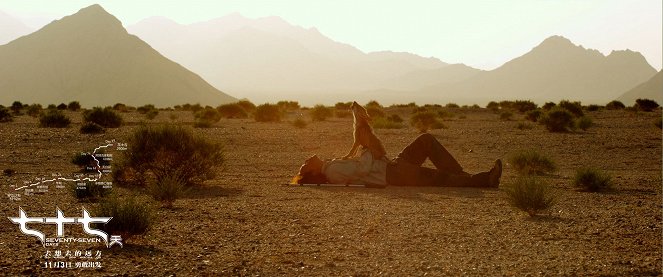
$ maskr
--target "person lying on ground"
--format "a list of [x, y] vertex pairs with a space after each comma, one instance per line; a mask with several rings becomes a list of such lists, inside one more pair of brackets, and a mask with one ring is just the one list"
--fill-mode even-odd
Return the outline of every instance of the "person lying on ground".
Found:
[[[391, 162], [384, 159], [374, 160], [370, 151], [363, 149], [361, 154], [358, 158], [345, 160], [341, 159], [328, 160], [324, 161], [315, 155], [307, 159], [291, 182], [293, 184], [351, 184], [383, 187], [387, 185], [402, 186], [447, 186], [470, 187], [485, 187], [498, 188], [502, 172], [502, 163], [500, 159], [495, 160], [493, 168], [489, 171], [473, 174], [466, 173], [457, 161], [433, 135], [427, 133], [419, 136], [399, 153]], [[435, 169], [421, 166], [428, 157], [436, 168]]]

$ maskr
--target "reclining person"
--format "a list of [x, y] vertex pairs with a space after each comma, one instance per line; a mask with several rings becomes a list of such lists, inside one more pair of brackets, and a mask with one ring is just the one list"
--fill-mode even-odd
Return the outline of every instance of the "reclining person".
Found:
[[[300, 169], [298, 174], [292, 180], [292, 184], [355, 184], [380, 187], [388, 185], [403, 186], [448, 186], [471, 187], [487, 187], [498, 188], [502, 172], [502, 162], [498, 158], [490, 171], [473, 174], [466, 173], [457, 161], [435, 137], [427, 133], [421, 135], [406, 147], [390, 162], [383, 159], [374, 160], [370, 151], [363, 149], [360, 158], [346, 160], [338, 159], [324, 161], [315, 155], [307, 159]], [[421, 166], [428, 157], [437, 169], [428, 168]]]

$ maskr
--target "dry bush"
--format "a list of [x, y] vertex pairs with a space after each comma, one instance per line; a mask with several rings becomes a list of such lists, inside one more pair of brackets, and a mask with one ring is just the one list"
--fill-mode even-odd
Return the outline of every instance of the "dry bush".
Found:
[[254, 114], [254, 119], [259, 122], [279, 122], [281, 119], [282, 114], [278, 106], [277, 105], [269, 104], [262, 104], [257, 107]]
[[62, 111], [58, 110], [49, 110], [48, 112], [40, 117], [40, 127], [57, 128], [63, 128], [68, 127], [71, 121]]
[[575, 117], [580, 117], [584, 115], [581, 103], [576, 101], [577, 102], [571, 102], [567, 100], [562, 100], [558, 105], [558, 106], [567, 110], [572, 113]]
[[554, 107], [544, 114], [539, 120], [540, 123], [544, 125], [549, 131], [554, 132], [565, 132], [571, 129], [575, 128], [573, 114], [566, 109], [559, 107]]
[[430, 129], [436, 129], [447, 128], [443, 123], [439, 121], [436, 114], [432, 112], [418, 112], [413, 115], [410, 119], [410, 124], [422, 133], [426, 132]]
[[103, 133], [106, 131], [105, 130], [102, 126], [97, 124], [93, 122], [87, 122], [82, 125], [80, 129], [80, 133], [85, 134], [98, 134]]
[[583, 117], [578, 118], [575, 123], [576, 128], [578, 128], [584, 131], [588, 129], [593, 126], [593, 120], [590, 118], [586, 116], [581, 116]]
[[238, 103], [229, 103], [231, 104], [227, 104], [221, 105], [216, 108], [220, 115], [224, 118], [235, 119], [248, 118], [248, 112]]
[[639, 110], [647, 112], [650, 112], [659, 107], [659, 105], [656, 101], [649, 99], [637, 99], [635, 105], [635, 107]]
[[404, 127], [402, 123], [402, 118], [400, 122], [398, 121], [394, 121], [394, 120], [391, 116], [387, 118], [383, 117], [381, 117], [377, 118], [372, 121], [372, 126], [377, 129], [400, 129]]
[[606, 109], [611, 110], [620, 110], [626, 108], [626, 107], [621, 101], [613, 100], [606, 105]]
[[298, 118], [292, 122], [293, 126], [295, 126], [297, 128], [302, 129], [306, 127], [307, 126], [307, 122], [304, 120], [300, 118]]
[[611, 176], [597, 169], [593, 168], [585, 167], [577, 170], [574, 178], [573, 183], [575, 186], [580, 187], [588, 191], [595, 192], [607, 190], [612, 187]]
[[83, 112], [84, 122], [93, 122], [106, 128], [117, 128], [121, 126], [123, 122], [122, 118], [116, 111], [109, 107], [105, 108], [96, 107], [91, 110]]
[[183, 196], [187, 193], [188, 189], [187, 183], [185, 179], [177, 172], [170, 172], [165, 175], [159, 176], [148, 186], [148, 191], [151, 196], [157, 201], [161, 202], [163, 207], [168, 208], [173, 208], [175, 201]]
[[533, 174], [542, 175], [548, 173], [552, 173], [556, 168], [555, 163], [548, 157], [540, 153], [535, 150], [529, 149], [531, 150], [524, 150], [517, 152], [513, 154], [509, 157], [510, 162], [514, 167], [518, 171], [523, 174]]
[[81, 106], [79, 102], [77, 101], [72, 101], [67, 105], [67, 109], [71, 111], [77, 111], [81, 109]]
[[3, 107], [1, 108], [0, 109], [0, 122], [11, 122], [13, 119], [13, 117], [10, 112], [8, 108]]
[[114, 194], [109, 197], [106, 197], [95, 210], [94, 217], [113, 217], [108, 223], [101, 225], [97, 227], [110, 235], [120, 235], [125, 243], [130, 240], [133, 236], [142, 235], [146, 234], [151, 228], [153, 221], [153, 212], [148, 203], [141, 201], [134, 196], [124, 197], [120, 198]]
[[506, 186], [505, 191], [508, 197], [510, 204], [514, 207], [527, 212], [530, 216], [534, 216], [540, 212], [548, 209], [556, 203], [556, 196], [546, 182], [536, 177], [530, 176], [519, 177], [510, 185]]
[[325, 121], [329, 116], [330, 118], [333, 114], [333, 110], [323, 105], [316, 105], [311, 109], [309, 110], [309, 114], [313, 122], [314, 121]]

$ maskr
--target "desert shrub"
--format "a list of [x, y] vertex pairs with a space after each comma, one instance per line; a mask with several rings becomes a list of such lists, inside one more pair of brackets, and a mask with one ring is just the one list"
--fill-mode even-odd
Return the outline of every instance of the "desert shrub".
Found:
[[402, 123], [402, 118], [400, 122], [393, 121], [391, 117], [387, 118], [383, 117], [378, 117], [372, 121], [372, 126], [377, 129], [399, 129], [404, 127]]
[[525, 122], [519, 122], [516, 127], [518, 128], [516, 129], [522, 130], [526, 130], [533, 129], [533, 127], [532, 125]]
[[196, 128], [209, 128], [213, 126], [214, 124], [215, 123], [208, 120], [202, 119], [196, 119], [193, 126]]
[[137, 108], [137, 111], [141, 114], [145, 114], [152, 110], [154, 110], [156, 109], [154, 105], [150, 104], [146, 104], [148, 105], [144, 105]]
[[64, 103], [62, 103], [56, 106], [58, 107], [55, 107], [59, 110], [66, 110], [68, 106]]
[[352, 102], [337, 102], [334, 107], [335, 107], [336, 110], [349, 110], [351, 108]]
[[175, 121], [180, 117], [177, 114], [173, 113], [172, 112], [169, 116], [169, 118], [171, 121]]
[[327, 118], [332, 116], [333, 114], [332, 110], [330, 108], [326, 107], [323, 105], [315, 105], [309, 112], [309, 116], [311, 117], [312, 121], [325, 121]]
[[512, 113], [508, 111], [505, 111], [500, 114], [500, 119], [506, 121], [507, 121], [512, 119], [513, 113]]
[[555, 107], [547, 112], [540, 118], [539, 122], [546, 126], [547, 130], [554, 132], [565, 132], [569, 130], [574, 128], [574, 120], [573, 115], [566, 109], [559, 107]]
[[157, 201], [160, 201], [165, 208], [172, 208], [175, 201], [179, 198], [186, 194], [188, 187], [185, 179], [178, 172], [172, 172], [162, 176], [158, 176], [148, 187], [149, 194]]
[[367, 112], [370, 117], [373, 118], [385, 117], [386, 115], [386, 114], [382, 108], [375, 106], [368, 106], [366, 109]]
[[588, 106], [587, 105], [586, 110], [591, 112], [598, 111], [602, 108], [601, 106], [594, 104], [592, 104]]
[[58, 108], [57, 107], [55, 104], [49, 104], [46, 109], [50, 110], [54, 110]]
[[512, 206], [526, 212], [531, 216], [534, 216], [541, 211], [548, 209], [556, 203], [556, 197], [547, 183], [541, 179], [532, 176], [518, 177], [514, 182], [506, 187], [505, 191], [509, 201]]
[[439, 104], [426, 104], [421, 107], [428, 109], [430, 108], [431, 109], [438, 109], [443, 107]]
[[502, 109], [513, 109], [514, 103], [513, 101], [504, 100], [499, 102], [499, 107]]
[[456, 115], [455, 114], [449, 111], [445, 110], [439, 110], [437, 113], [437, 115], [441, 118], [452, 118]]
[[299, 103], [296, 101], [281, 101], [277, 102], [277, 104], [281, 109], [283, 111], [291, 111], [299, 109], [300, 107]]
[[519, 151], [511, 155], [509, 158], [510, 163], [512, 164], [517, 171], [523, 174], [532, 174], [541, 175], [555, 171], [556, 167], [554, 162], [549, 158], [535, 150], [531, 149], [529, 150], [525, 150]]
[[636, 108], [643, 111], [650, 112], [659, 107], [659, 105], [656, 101], [649, 99], [637, 99], [635, 105]]
[[583, 117], [578, 118], [575, 123], [576, 127], [584, 131], [593, 126], [593, 120], [590, 118], [586, 116], [581, 116]]
[[22, 109], [23, 109], [24, 105], [19, 101], [14, 101], [10, 107], [11, 111], [15, 114], [20, 114]]
[[247, 113], [251, 113], [255, 111], [257, 107], [256, 106], [256, 105], [251, 102], [247, 100], [241, 100], [237, 102], [238, 105], [244, 109]]
[[547, 111], [551, 109], [556, 106], [556, 104], [552, 102], [546, 102], [542, 107], [543, 110]]
[[[111, 164], [110, 161], [99, 158], [95, 159], [91, 153], [77, 153], [71, 158], [71, 163], [80, 167], [82, 172], [95, 173], [97, 172], [97, 165], [102, 166], [107, 166]], [[98, 151], [97, 154], [103, 154], [103, 151]]]
[[149, 110], [145, 115], [148, 120], [152, 120], [159, 114], [159, 110], [155, 109], [151, 109], [153, 110]]
[[393, 114], [389, 116], [388, 115], [387, 119], [393, 122], [400, 123], [402, 123], [404, 121], [400, 116], [396, 114]]
[[538, 105], [532, 102], [533, 101], [525, 100], [517, 100], [512, 104], [512, 108], [516, 110], [521, 113], [524, 113], [533, 110], [537, 109]]
[[49, 110], [48, 112], [40, 117], [40, 127], [57, 128], [63, 128], [68, 127], [71, 121], [64, 113], [59, 110]]
[[459, 105], [458, 105], [455, 103], [448, 103], [444, 106], [447, 108], [460, 108]]
[[563, 108], [567, 110], [573, 114], [574, 116], [579, 117], [583, 116], [584, 114], [582, 110], [582, 106], [580, 102], [571, 102], [567, 100], [561, 100], [558, 106]]
[[95, 107], [91, 110], [88, 110], [83, 113], [84, 122], [92, 122], [102, 126], [106, 128], [117, 128], [121, 126], [123, 122], [123, 120], [121, 116], [111, 108], [108, 107], [104, 108], [99, 107]]
[[380, 103], [374, 100], [372, 100], [368, 102], [365, 106], [368, 110], [369, 107], [373, 107], [377, 108], [382, 109], [383, 107]]
[[40, 116], [42, 113], [42, 106], [39, 104], [32, 104], [27, 108], [26, 112], [29, 116], [36, 117]]
[[262, 104], [257, 107], [254, 114], [254, 119], [259, 122], [277, 122], [281, 120], [281, 113], [278, 107], [278, 106], [270, 104]]
[[9, 168], [7, 168], [3, 170], [3, 175], [6, 176], [10, 177], [16, 173], [16, 170]]
[[496, 111], [499, 110], [500, 106], [499, 103], [498, 103], [494, 101], [490, 101], [486, 106], [486, 108], [492, 110], [492, 111]]
[[219, 110], [209, 107], [203, 108], [205, 109], [200, 110], [194, 114], [195, 119], [197, 119], [197, 122], [207, 122], [213, 124], [221, 120], [221, 114], [217, 111]]
[[421, 112], [426, 112], [428, 111], [428, 107], [426, 106], [423, 106], [419, 107], [414, 107], [412, 110], [412, 114], [415, 114]]
[[67, 105], [67, 109], [69, 109], [71, 111], [77, 111], [81, 109], [81, 106], [79, 102], [77, 101], [72, 101]]
[[440, 122], [435, 113], [431, 112], [418, 112], [412, 116], [410, 120], [410, 124], [421, 132], [426, 132], [430, 129], [436, 129], [445, 128], [444, 123]]
[[470, 106], [470, 108], [475, 109], [480, 109], [480, 106], [478, 104], [474, 104]]
[[106, 196], [111, 192], [111, 188], [106, 188], [102, 185], [93, 182], [87, 181], [89, 182], [84, 182], [74, 183], [70, 185], [70, 190], [73, 196], [79, 200], [84, 200], [93, 202]]
[[612, 188], [611, 176], [597, 169], [593, 168], [585, 167], [585, 168], [576, 169], [576, 173], [573, 182], [574, 186], [580, 187], [588, 191], [596, 192], [606, 190]]
[[615, 100], [614, 100], [606, 104], [606, 109], [611, 110], [618, 110], [623, 109], [626, 107], [622, 102]]
[[238, 103], [229, 103], [231, 104], [227, 104], [221, 105], [216, 108], [219, 113], [221, 117], [226, 118], [236, 119], [243, 118], [247, 118], [248, 114], [246, 110]]
[[[197, 136], [190, 130], [182, 127], [170, 125], [152, 127], [142, 126], [134, 131], [127, 140], [128, 148], [124, 153], [124, 160], [116, 167], [117, 171], [113, 173], [120, 182], [137, 185], [146, 185], [145, 176], [149, 171], [158, 178], [172, 172], [179, 172], [187, 183], [204, 181], [213, 178], [215, 167], [222, 165], [223, 161], [221, 145], [210, 141], [203, 137]], [[134, 172], [133, 176], [127, 176]]]
[[111, 235], [120, 235], [125, 243], [134, 236], [146, 234], [152, 226], [153, 218], [153, 212], [147, 203], [138, 200], [135, 196], [125, 197], [121, 198], [115, 195], [111, 195], [110, 197], [106, 197], [100, 204], [95, 211], [94, 217], [112, 217], [112, 220], [105, 224], [97, 226], [100, 229]]
[[127, 106], [125, 104], [121, 103], [117, 103], [111, 108], [114, 110], [121, 112], [128, 112], [129, 110]]
[[537, 122], [543, 113], [541, 109], [536, 109], [526, 112], [525, 118], [530, 121], [535, 122]]
[[189, 106], [189, 110], [193, 112], [194, 114], [203, 109], [205, 108], [200, 105], [200, 104], [197, 103]]
[[344, 118], [351, 117], [353, 113], [348, 110], [335, 110], [334, 113], [335, 117], [340, 118]]
[[[663, 122], [662, 118], [658, 117], [660, 118], [655, 119], [654, 121], [654, 125], [660, 129], [662, 129]], [[1, 120], [1, 115], [0, 118]]]
[[304, 120], [300, 118], [298, 118], [292, 122], [293, 126], [294, 126], [301, 129], [306, 127], [307, 126], [307, 122]]
[[96, 134], [103, 133], [106, 131], [105, 130], [102, 126], [97, 124], [93, 122], [87, 122], [83, 124], [80, 129], [80, 133], [85, 134]]
[[13, 117], [8, 108], [3, 107], [1, 108], [0, 109], [0, 122], [11, 122], [13, 119]]

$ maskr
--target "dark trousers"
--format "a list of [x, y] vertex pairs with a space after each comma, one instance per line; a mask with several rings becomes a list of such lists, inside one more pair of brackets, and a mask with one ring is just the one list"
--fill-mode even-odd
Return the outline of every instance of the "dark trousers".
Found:
[[[488, 180], [489, 172], [484, 172], [473, 175], [465, 172], [457, 161], [435, 137], [430, 134], [426, 133], [416, 138], [415, 140], [403, 149], [398, 155], [387, 167], [387, 172], [386, 179], [388, 185], [405, 186], [456, 186], [477, 187], [488, 186]], [[431, 160], [436, 169], [421, 167], [427, 158]]]

